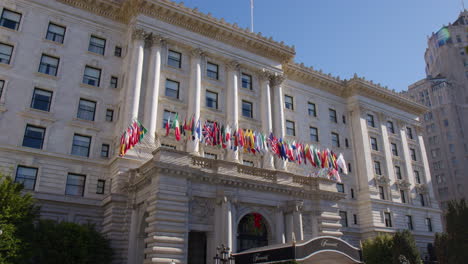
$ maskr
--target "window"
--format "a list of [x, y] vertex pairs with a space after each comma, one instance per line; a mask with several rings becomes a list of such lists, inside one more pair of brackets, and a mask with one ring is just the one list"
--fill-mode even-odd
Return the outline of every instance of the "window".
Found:
[[367, 122], [368, 126], [375, 127], [375, 125], [374, 116], [370, 114], [367, 114]]
[[0, 98], [1, 98], [3, 93], [5, 82], [4, 80], [0, 80]]
[[76, 156], [89, 157], [90, 147], [91, 141], [91, 137], [87, 136], [77, 135], [79, 134], [74, 134], [71, 154]]
[[110, 87], [113, 88], [117, 88], [118, 86], [118, 77], [112, 76], [110, 82]]
[[357, 215], [358, 214], [353, 214], [353, 216], [354, 224], [357, 225], [358, 224]]
[[397, 179], [402, 179], [401, 168], [399, 166], [395, 166], [395, 173], [397, 177]]
[[13, 46], [1, 43], [0, 44], [0, 63], [6, 64], [10, 64], [11, 57], [13, 49]]
[[52, 96], [53, 93], [49, 91], [40, 89], [39, 88], [35, 88], [33, 94], [31, 105], [31, 108], [40, 110], [45, 111], [50, 111], [50, 107]]
[[24, 189], [29, 190], [34, 190], [35, 185], [37, 176], [38, 169], [36, 168], [29, 167], [23, 166], [18, 166], [17, 169], [16, 173], [15, 182], [22, 183], [24, 187]]
[[378, 186], [379, 192], [379, 196], [381, 200], [385, 200], [385, 190], [383, 186]]
[[343, 227], [348, 227], [347, 212], [345, 211], [339, 211], [339, 215], [341, 219], [340, 218], [340, 222], [342, 226]]
[[217, 80], [218, 80], [218, 70], [219, 68], [217, 64], [212, 63], [208, 62], [207, 65], [207, 77]]
[[413, 230], [413, 227], [412, 216], [408, 215], [406, 215], [406, 219], [407, 229], [409, 230]]
[[377, 175], [381, 175], [381, 169], [380, 162], [378, 161], [374, 161], [374, 168], [375, 172]]
[[421, 184], [421, 179], [420, 178], [419, 171], [414, 171], [414, 175], [415, 177], [416, 183]]
[[392, 227], [392, 225], [391, 214], [388, 212], [384, 212], [384, 218], [385, 226], [388, 227]]
[[387, 127], [388, 131], [392, 133], [393, 134], [395, 133], [394, 126], [392, 121], [387, 121]]
[[23, 140], [22, 146], [27, 147], [39, 149], [42, 149], [43, 145], [44, 138], [45, 132], [46, 129], [41, 127], [31, 126], [33, 125], [27, 125], [26, 128]]
[[413, 139], [412, 129], [409, 127], [406, 128], [407, 132], [407, 136], [409, 139]]
[[410, 154], [413, 161], [416, 161], [417, 160], [416, 156], [416, 152], [415, 149], [411, 148], [410, 149]]
[[432, 232], [433, 230], [432, 225], [431, 218], [427, 218], [426, 217], [425, 222], [427, 229], [427, 231]]
[[168, 111], [169, 110], [164, 110], [163, 117], [163, 122], [162, 127], [165, 127], [167, 123], [169, 120], [173, 120], [177, 114], [176, 112]]
[[295, 136], [295, 123], [292, 121], [286, 120], [286, 134], [290, 136]]
[[244, 88], [252, 90], [252, 76], [245, 73], [242, 73], [241, 77], [242, 79], [242, 88]]
[[78, 110], [77, 117], [78, 118], [83, 120], [94, 121], [95, 115], [96, 106], [96, 102], [91, 101], [84, 99], [80, 99], [79, 104]]
[[320, 141], [319, 140], [318, 133], [318, 129], [315, 127], [310, 127], [310, 137], [311, 141], [316, 142]]
[[106, 112], [106, 121], [111, 122], [113, 121], [114, 110], [110, 109], [107, 109]]
[[391, 147], [392, 153], [394, 156], [398, 156], [398, 152], [396, 143], [391, 143]]
[[119, 46], [115, 46], [114, 52], [114, 56], [119, 57], [123, 56], [122, 55], [122, 48]]
[[180, 68], [181, 68], [181, 59], [182, 55], [181, 53], [170, 50], [169, 49], [168, 56], [168, 65], [173, 67]]
[[422, 207], [423, 206], [424, 208], [425, 204], [425, 198], [424, 194], [419, 194], [420, 202]]
[[254, 162], [247, 160], [243, 160], [243, 165], [247, 166], [254, 167]]
[[88, 50], [89, 51], [97, 54], [104, 55], [105, 51], [106, 40], [105, 39], [94, 36], [91, 36], [90, 39]]
[[400, 190], [401, 201], [402, 203], [406, 203], [406, 195], [404, 190]]
[[49, 75], [56, 76], [59, 64], [59, 58], [53, 57], [43, 54], [41, 58], [39, 69], [38, 71], [41, 73]]
[[95, 86], [99, 87], [100, 84], [101, 70], [102, 69], [94, 68], [86, 65], [83, 78], [83, 83], [88, 85]]
[[349, 172], [353, 171], [351, 169], [351, 163], [348, 163], [348, 172]]
[[452, 154], [453, 153], [455, 152], [455, 148], [454, 144], [449, 144], [449, 150]]
[[309, 116], [313, 116], [316, 117], [317, 115], [316, 109], [316, 105], [314, 103], [308, 102], [308, 112]]
[[212, 92], [207, 90], [206, 93], [206, 107], [216, 109], [218, 108], [218, 93]]
[[336, 183], [336, 187], [338, 192], [343, 193], [345, 193], [344, 184], [340, 183]]
[[105, 180], [98, 180], [97, 184], [96, 193], [99, 194], [104, 194], [105, 190]]
[[340, 147], [340, 145], [339, 134], [335, 133], [331, 133], [332, 145], [334, 147]]
[[355, 198], [354, 190], [352, 187], [350, 190], [352, 200], [353, 199]]
[[329, 118], [331, 122], [337, 123], [337, 119], [336, 110], [333, 109], [329, 109]]
[[378, 151], [378, 148], [377, 139], [373, 137], [369, 138], [371, 139], [371, 144], [372, 150]]
[[103, 157], [108, 158], [109, 156], [109, 151], [110, 147], [109, 144], [102, 144], [101, 151], [101, 157]]
[[0, 21], [0, 26], [15, 30], [18, 30], [22, 14], [5, 9], [3, 9], [3, 10]]
[[447, 127], [449, 126], [449, 122], [446, 118], [444, 121], [443, 119], [444, 126]]
[[345, 147], [349, 147], [349, 145], [348, 138], [345, 138]]
[[293, 97], [286, 95], [285, 96], [285, 106], [287, 109], [294, 110], [293, 99]]
[[66, 31], [65, 27], [61, 26], [51, 23], [49, 23], [48, 29], [46, 35], [46, 39], [51, 41], [59, 43], [63, 43], [64, 41], [65, 29]]
[[242, 100], [242, 114], [244, 117], [253, 118], [253, 106], [251, 102], [246, 101]]
[[205, 158], [212, 159], [216, 160], [217, 159], [217, 155], [215, 154], [205, 152], [204, 155]]
[[83, 196], [84, 192], [86, 177], [87, 176], [83, 175], [69, 173], [67, 176], [66, 189], [65, 193], [66, 195], [70, 195]]
[[179, 82], [168, 79], [166, 81], [165, 97], [166, 96], [178, 99], [179, 97], [179, 90], [180, 84]]

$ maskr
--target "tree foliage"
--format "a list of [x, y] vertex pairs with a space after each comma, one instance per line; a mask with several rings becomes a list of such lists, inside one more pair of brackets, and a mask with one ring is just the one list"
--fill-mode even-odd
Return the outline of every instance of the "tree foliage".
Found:
[[400, 264], [401, 260], [401, 256], [405, 256], [403, 257], [412, 264], [417, 264], [422, 263], [419, 251], [416, 245], [415, 240], [411, 232], [407, 230], [403, 230], [398, 232], [394, 234], [393, 239], [393, 245], [392, 249], [393, 261], [394, 264]]
[[448, 258], [449, 260], [448, 253], [448, 237], [447, 233], [436, 233], [434, 244], [435, 251], [437, 260], [441, 264], [448, 264]]
[[22, 184], [13, 182], [12, 178], [0, 174], [0, 229], [2, 233], [0, 236], [0, 264], [20, 263], [24, 263], [30, 258], [31, 244], [28, 237], [32, 233], [34, 227], [33, 224], [38, 214], [38, 209], [34, 204], [34, 200], [30, 194], [22, 194], [23, 187]]
[[381, 234], [372, 239], [368, 239], [362, 243], [363, 258], [366, 264], [392, 264], [392, 251], [393, 243], [392, 236], [385, 234]]

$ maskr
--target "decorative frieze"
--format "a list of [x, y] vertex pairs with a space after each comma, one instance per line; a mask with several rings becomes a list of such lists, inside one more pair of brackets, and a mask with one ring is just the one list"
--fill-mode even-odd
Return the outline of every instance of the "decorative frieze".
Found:
[[407, 179], [401, 179], [397, 180], [395, 184], [397, 185], [400, 190], [406, 190], [410, 189], [411, 184], [410, 183]]
[[237, 166], [239, 173], [244, 174], [260, 177], [264, 178], [264, 179], [276, 182], [277, 181], [276, 172], [268, 170], [260, 169], [248, 166], [240, 165]]

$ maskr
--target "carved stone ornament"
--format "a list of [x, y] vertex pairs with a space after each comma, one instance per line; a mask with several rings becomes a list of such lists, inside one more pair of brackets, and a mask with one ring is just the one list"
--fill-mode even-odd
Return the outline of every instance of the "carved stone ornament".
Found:
[[410, 189], [408, 188], [412, 185], [405, 179], [398, 179], [396, 183], [399, 189], [405, 190]]
[[165, 43], [165, 39], [160, 35], [151, 33], [147, 38], [147, 41], [150, 46], [157, 45], [163, 45]]
[[268, 71], [264, 69], [263, 69], [259, 71], [258, 70], [258, 75], [260, 80], [263, 81], [267, 81], [272, 80], [270, 79], [274, 76], [273, 73]]
[[302, 211], [303, 207], [303, 201], [301, 200], [296, 200], [292, 201], [287, 201], [286, 205], [288, 210], [289, 211], [298, 212]]
[[375, 178], [375, 182], [379, 185], [387, 185], [390, 181], [391, 180], [387, 177], [382, 175], [376, 175]]
[[147, 34], [143, 29], [137, 28], [135, 28], [132, 33], [132, 39], [135, 40], [145, 40], [146, 36], [147, 38]]
[[215, 212], [214, 200], [212, 199], [200, 197], [194, 197], [190, 202], [190, 213], [191, 217], [190, 222], [196, 224], [209, 224], [210, 219], [214, 219], [214, 210]]
[[271, 81], [271, 85], [274, 87], [276, 87], [280, 85], [285, 81], [286, 77], [283, 75], [274, 75], [273, 77], [272, 75]]
[[200, 57], [204, 55], [204, 53], [202, 49], [200, 48], [196, 48], [191, 50], [191, 55], [195, 57], [195, 56], [199, 56]]
[[227, 70], [235, 71], [239, 71], [240, 69], [240, 63], [237, 61], [233, 60], [229, 62], [226, 65], [226, 67], [229, 69]]
[[417, 192], [421, 194], [427, 194], [428, 192], [428, 188], [426, 184], [417, 184], [416, 187], [415, 186]]

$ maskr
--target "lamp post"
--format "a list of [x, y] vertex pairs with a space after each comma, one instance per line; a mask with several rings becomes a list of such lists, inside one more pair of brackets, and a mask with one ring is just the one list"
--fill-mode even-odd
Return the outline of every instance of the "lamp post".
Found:
[[216, 255], [213, 259], [215, 264], [235, 264], [235, 259], [230, 252], [230, 248], [229, 247], [225, 247], [223, 243], [220, 247], [217, 247], [217, 251]]

